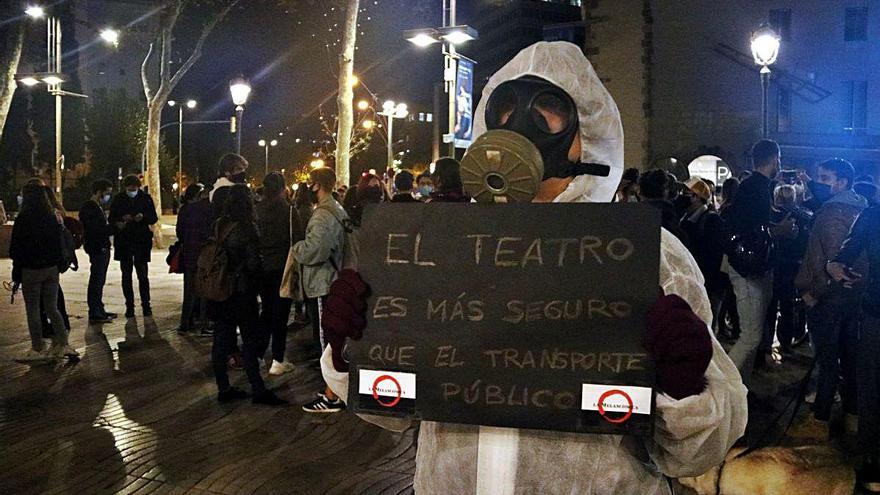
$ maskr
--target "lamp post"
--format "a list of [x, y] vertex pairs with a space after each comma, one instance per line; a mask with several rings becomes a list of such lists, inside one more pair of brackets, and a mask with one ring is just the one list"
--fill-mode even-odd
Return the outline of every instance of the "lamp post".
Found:
[[251, 91], [251, 87], [247, 80], [242, 77], [238, 77], [230, 82], [230, 92], [234, 105], [236, 105], [236, 153], [241, 154], [242, 118], [245, 104], [247, 101]]
[[455, 109], [457, 66], [459, 57], [455, 46], [478, 38], [478, 32], [472, 27], [465, 25], [456, 25], [456, 0], [443, 0], [443, 26], [438, 28], [431, 28], [408, 30], [404, 32], [404, 37], [415, 45], [423, 48], [438, 43], [443, 43], [444, 67], [444, 80], [445, 90], [448, 96], [448, 133], [443, 136], [443, 141], [449, 143], [449, 156], [455, 157], [455, 126], [456, 114]]
[[776, 62], [778, 56], [780, 45], [780, 39], [777, 33], [767, 25], [763, 25], [751, 35], [751, 50], [755, 63], [761, 67], [760, 71], [762, 91], [762, 137], [767, 139], [768, 133], [768, 95], [771, 72], [769, 66]]
[[178, 135], [178, 178], [177, 182], [178, 204], [180, 204], [183, 189], [182, 184], [182, 159], [183, 127], [183, 122], [184, 106], [189, 109], [193, 109], [197, 106], [197, 102], [191, 99], [183, 103], [178, 104], [175, 100], [170, 100], [167, 102], [170, 107], [178, 106], [178, 126], [179, 130]]
[[269, 151], [270, 147], [275, 147], [278, 143], [278, 141], [274, 139], [268, 142], [264, 139], [258, 140], [258, 145], [264, 148], [265, 152], [265, 175], [268, 175], [269, 171]]
[[396, 103], [390, 100], [383, 102], [383, 111], [377, 113], [387, 118], [387, 136], [388, 140], [387, 151], [387, 168], [393, 168], [393, 121], [397, 118], [405, 118], [408, 114], [407, 104], [403, 103]]
[[[44, 7], [33, 5], [25, 8], [25, 14], [35, 20], [47, 18], [47, 73], [27, 74], [16, 75], [16, 79], [27, 87], [32, 87], [42, 82], [46, 84], [49, 94], [55, 97], [55, 190], [60, 197], [62, 193], [62, 176], [64, 168], [64, 157], [62, 153], [62, 97], [67, 96], [86, 98], [86, 95], [62, 90], [62, 84], [66, 82], [62, 70], [62, 32], [60, 19], [53, 16], [47, 16]], [[108, 28], [100, 31], [100, 36], [104, 41], [118, 47], [119, 32], [113, 29]]]

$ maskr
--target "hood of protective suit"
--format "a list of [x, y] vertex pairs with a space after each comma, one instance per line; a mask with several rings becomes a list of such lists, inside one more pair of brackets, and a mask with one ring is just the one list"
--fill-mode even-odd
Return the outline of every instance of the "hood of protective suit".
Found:
[[485, 110], [490, 94], [502, 83], [525, 76], [535, 76], [547, 80], [567, 92], [576, 104], [579, 122], [579, 137], [581, 141], [581, 162], [609, 165], [611, 169], [607, 178], [588, 175], [576, 176], [566, 190], [556, 197], [554, 202], [609, 202], [613, 197], [621, 178], [624, 167], [624, 147], [623, 130], [617, 105], [597, 76], [591, 64], [576, 45], [566, 42], [539, 42], [524, 49], [489, 79], [476, 110], [474, 125], [474, 139], [486, 132]]

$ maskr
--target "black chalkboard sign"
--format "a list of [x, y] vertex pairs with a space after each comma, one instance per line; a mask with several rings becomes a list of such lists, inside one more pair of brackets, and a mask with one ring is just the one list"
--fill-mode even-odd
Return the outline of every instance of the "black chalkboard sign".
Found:
[[653, 366], [642, 344], [646, 312], [658, 297], [660, 222], [658, 211], [646, 205], [608, 204], [430, 204], [384, 204], [367, 210], [358, 234], [360, 244], [359, 271], [374, 290], [368, 304], [368, 324], [363, 340], [349, 343], [350, 375], [349, 406], [357, 413], [381, 414], [445, 422], [579, 432], [650, 435], [653, 423]]

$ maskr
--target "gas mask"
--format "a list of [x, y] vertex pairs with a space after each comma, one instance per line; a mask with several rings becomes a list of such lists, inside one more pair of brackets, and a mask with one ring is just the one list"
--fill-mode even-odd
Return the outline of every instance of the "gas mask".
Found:
[[495, 202], [514, 202], [529, 201], [534, 197], [542, 180], [586, 175], [609, 176], [610, 166], [569, 160], [568, 155], [574, 139], [580, 139], [577, 108], [573, 100], [565, 91], [543, 79], [532, 76], [526, 76], [500, 84], [489, 96], [485, 113], [487, 132], [476, 139], [463, 158], [461, 170], [463, 183], [468, 193], [478, 201]]

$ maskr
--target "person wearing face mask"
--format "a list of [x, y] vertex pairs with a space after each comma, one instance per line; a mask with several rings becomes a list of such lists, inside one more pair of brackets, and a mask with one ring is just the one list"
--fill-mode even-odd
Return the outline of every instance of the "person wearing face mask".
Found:
[[[414, 484], [415, 493], [568, 494], [596, 495], [610, 493], [656, 495], [669, 493], [665, 477], [695, 476], [721, 463], [732, 444], [744, 433], [746, 421], [745, 390], [736, 369], [710, 332], [711, 312], [699, 268], [684, 246], [664, 228], [660, 230], [660, 283], [663, 293], [647, 319], [648, 350], [658, 364], [655, 430], [653, 436], [644, 440], [613, 435], [580, 434], [421, 421]], [[527, 138], [541, 153], [545, 169], [531, 197], [531, 202], [611, 202], [623, 171], [623, 132], [618, 108], [578, 46], [565, 42], [540, 42], [524, 49], [488, 81], [475, 115], [474, 136], [477, 141], [486, 131], [504, 128]], [[334, 339], [320, 360], [325, 380], [340, 397], [347, 397], [348, 375], [340, 355], [342, 342], [369, 328], [346, 308], [360, 307], [365, 284], [354, 270], [344, 270], [331, 289], [324, 322], [325, 332]], [[398, 432], [408, 427], [409, 420], [363, 415], [365, 420]], [[670, 344], [666, 350], [683, 350], [674, 357], [653, 346], [654, 337], [668, 343], [679, 338], [682, 345]], [[686, 371], [673, 363], [692, 363]]]
[[132, 270], [136, 271], [141, 305], [144, 317], [152, 316], [150, 301], [150, 290], [148, 274], [148, 264], [150, 260], [153, 234], [150, 227], [158, 221], [154, 203], [150, 195], [140, 189], [141, 182], [137, 175], [128, 175], [123, 180], [122, 185], [124, 189], [113, 198], [110, 207], [109, 222], [115, 226], [114, 245], [115, 251], [114, 258], [120, 262], [122, 273], [122, 286], [126, 307], [125, 318], [134, 318], [134, 299]]
[[[312, 202], [316, 205], [307, 225], [304, 238], [293, 246], [294, 256], [300, 265], [302, 286], [306, 309], [311, 322], [316, 341], [320, 342], [322, 350], [326, 342], [321, 324], [321, 315], [331, 283], [337, 278], [339, 271], [343, 266], [343, 259], [346, 228], [350, 228], [351, 222], [347, 213], [332, 196], [336, 181], [335, 172], [326, 166], [310, 171], [308, 186], [311, 191]], [[333, 413], [341, 411], [345, 408], [343, 401], [328, 386], [314, 400], [304, 405], [302, 410], [312, 413]], [[373, 180], [378, 181], [376, 175], [362, 177], [361, 181], [369, 187]]]
[[[802, 438], [806, 437], [827, 441], [829, 437], [829, 421], [841, 374], [843, 381], [841, 397], [847, 417], [845, 422], [850, 430], [854, 430], [857, 412], [856, 389], [856, 361], [859, 330], [859, 304], [863, 291], [863, 286], [847, 287], [833, 282], [825, 269], [826, 262], [836, 256], [855, 221], [867, 205], [866, 200], [853, 191], [852, 186], [855, 175], [853, 166], [844, 159], [832, 159], [819, 164], [815, 183], [823, 186], [812, 190], [828, 189], [830, 196], [816, 213], [803, 261], [795, 281], [795, 285], [808, 309], [807, 317], [812, 343], [816, 353], [818, 372], [816, 398], [812, 408], [813, 414], [804, 422], [796, 426], [789, 434]], [[864, 274], [868, 264], [863, 257], [854, 264], [854, 271]]]
[[237, 184], [244, 184], [246, 180], [249, 164], [245, 158], [240, 155], [233, 153], [227, 153], [220, 158], [218, 165], [218, 177], [213, 185], [209, 194], [209, 198], [212, 206], [214, 220], [218, 219], [226, 198], [229, 192], [228, 187]]
[[403, 170], [395, 175], [394, 182], [396, 192], [390, 202], [397, 203], [408, 203], [419, 202], [413, 194], [414, 176], [409, 170]]
[[419, 174], [416, 180], [418, 189], [418, 199], [421, 201], [426, 201], [430, 197], [433, 192], [434, 188], [433, 180], [429, 171], [426, 171], [420, 174]]
[[118, 315], [106, 311], [103, 302], [103, 291], [106, 281], [106, 276], [110, 260], [110, 238], [115, 232], [115, 228], [107, 219], [104, 209], [110, 203], [112, 188], [112, 183], [104, 179], [99, 179], [92, 184], [92, 197], [81, 206], [79, 213], [79, 218], [83, 225], [84, 235], [83, 247], [90, 260], [90, 270], [87, 295], [89, 321], [95, 323], [105, 323], [110, 321]]
[[359, 226], [362, 218], [364, 207], [368, 204], [376, 204], [390, 201], [388, 193], [379, 177], [373, 174], [367, 173], [363, 173], [360, 178], [357, 185], [351, 190], [346, 193], [344, 200], [344, 208], [354, 225]]

